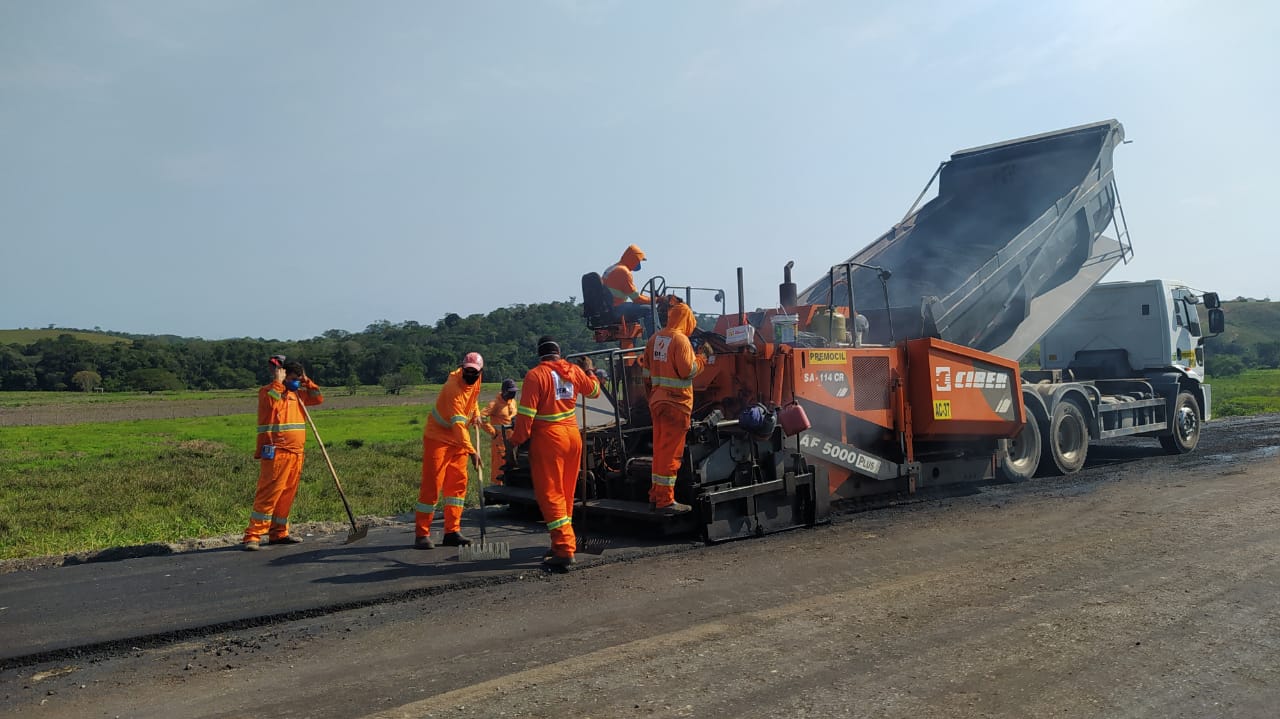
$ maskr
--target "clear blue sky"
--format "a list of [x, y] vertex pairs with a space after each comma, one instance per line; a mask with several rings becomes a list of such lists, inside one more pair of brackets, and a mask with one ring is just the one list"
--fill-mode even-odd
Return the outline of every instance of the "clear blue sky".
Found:
[[1280, 298], [1280, 251], [1271, 218], [1280, 160], [1280, 5], [1266, 2], [1038, 2], [991, 0], [959, 2], [617, 1], [404, 2], [115, 0], [111, 2], [0, 0], [0, 328], [57, 326], [204, 337], [308, 338], [333, 328], [358, 331], [377, 321], [434, 323], [447, 313], [485, 313], [502, 306], [580, 297], [580, 274], [605, 268], [632, 242], [650, 255], [638, 278], [660, 273], [672, 284], [734, 288], [736, 266], [745, 267], [748, 307], [775, 304], [782, 265], [792, 259], [802, 287], [900, 220], [939, 162], [954, 150], [1115, 117], [1133, 142], [1116, 150], [1116, 174], [1136, 254], [1112, 279], [1175, 278], [1225, 295]]

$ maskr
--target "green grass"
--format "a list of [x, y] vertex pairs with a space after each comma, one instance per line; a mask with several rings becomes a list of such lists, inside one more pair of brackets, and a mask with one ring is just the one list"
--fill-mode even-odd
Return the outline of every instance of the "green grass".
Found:
[[1251, 369], [1232, 377], [1208, 377], [1212, 387], [1214, 404], [1214, 414], [1221, 417], [1280, 412], [1280, 369]]
[[123, 342], [132, 342], [127, 338], [95, 332], [64, 330], [56, 328], [52, 329], [0, 329], [0, 344], [8, 344], [29, 345], [42, 339], [56, 339], [60, 336], [66, 334], [72, 335], [76, 339], [98, 344], [111, 344]]
[[[81, 406], [146, 401], [159, 402], [181, 400], [196, 400], [200, 401], [224, 398], [243, 398], [251, 406], [255, 406], [257, 388], [252, 389], [199, 391], [195, 390], [165, 391], [151, 393], [139, 392], [17, 391], [0, 391], [0, 408], [13, 408], [64, 405]], [[326, 391], [345, 393], [345, 389], [334, 389]]]
[[[246, 414], [215, 417], [60, 425], [0, 427], [0, 559], [39, 556], [239, 533], [247, 523], [260, 464], [253, 459], [255, 416]], [[358, 515], [391, 516], [411, 511], [417, 499], [421, 473], [423, 405], [332, 410], [316, 409], [313, 415], [353, 509]], [[347, 521], [345, 512], [318, 444], [309, 436], [300, 487], [290, 521]], [[481, 432], [481, 452], [488, 476], [488, 437]], [[472, 504], [479, 499], [474, 476], [468, 491]]]

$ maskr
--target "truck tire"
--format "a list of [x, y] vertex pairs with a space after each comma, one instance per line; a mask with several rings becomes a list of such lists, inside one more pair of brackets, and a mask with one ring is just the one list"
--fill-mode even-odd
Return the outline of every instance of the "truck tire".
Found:
[[1168, 454], [1186, 454], [1194, 450], [1198, 443], [1200, 432], [1200, 410], [1197, 399], [1191, 393], [1183, 391], [1176, 397], [1171, 424], [1171, 434], [1159, 437], [1160, 444]]
[[1006, 451], [997, 468], [999, 479], [1010, 482], [1023, 482], [1034, 477], [1040, 464], [1042, 449], [1041, 444], [1042, 440], [1037, 420], [1034, 416], [1029, 416], [1021, 432], [1015, 437], [1002, 441], [1002, 448]]
[[1069, 401], [1061, 401], [1055, 407], [1043, 437], [1043, 453], [1041, 464], [1046, 474], [1069, 474], [1079, 471], [1084, 465], [1088, 453], [1089, 434], [1083, 413], [1078, 406]]

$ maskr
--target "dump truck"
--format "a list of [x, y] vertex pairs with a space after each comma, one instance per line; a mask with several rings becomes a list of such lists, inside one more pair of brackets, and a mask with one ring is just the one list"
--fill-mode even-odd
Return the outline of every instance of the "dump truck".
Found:
[[[1123, 139], [1123, 127], [1113, 120], [956, 152], [940, 166], [903, 219], [860, 252], [831, 268], [801, 292], [791, 280], [792, 262], [784, 268], [777, 306], [747, 312], [742, 267], [737, 269], [737, 313], [720, 312], [712, 329], [695, 331], [692, 340], [713, 350], [707, 368], [693, 379], [695, 404], [675, 496], [694, 510], [675, 517], [653, 512], [647, 500], [652, 471], [652, 430], [635, 328], [616, 317], [596, 274], [583, 276], [584, 318], [598, 340], [622, 345], [583, 353], [609, 373], [602, 397], [579, 406], [585, 445], [574, 519], [646, 523], [664, 532], [698, 531], [710, 542], [825, 522], [833, 504], [909, 495], [926, 488], [996, 479], [1024, 479], [1043, 469], [1073, 471], [1082, 465], [1089, 438], [1128, 433], [1157, 435], [1180, 450], [1191, 446], [1210, 401], [1201, 359], [1156, 366], [1131, 348], [1104, 346], [1107, 332], [1089, 332], [1092, 303], [1085, 300], [1108, 270], [1132, 254], [1111, 167], [1112, 152]], [[527, 454], [519, 447], [505, 468], [503, 484], [485, 488], [486, 501], [536, 510]], [[1188, 315], [1194, 293], [1183, 285], [1159, 284], [1148, 288], [1169, 302], [1150, 300], [1147, 313], [1183, 312], [1185, 333], [1167, 333], [1177, 348], [1199, 343]], [[659, 327], [665, 307], [692, 300], [693, 287], [671, 285], [655, 276], [647, 286]], [[1044, 338], [1046, 368], [1024, 379], [1017, 360]], [[920, 205], [936, 179], [937, 196]]]

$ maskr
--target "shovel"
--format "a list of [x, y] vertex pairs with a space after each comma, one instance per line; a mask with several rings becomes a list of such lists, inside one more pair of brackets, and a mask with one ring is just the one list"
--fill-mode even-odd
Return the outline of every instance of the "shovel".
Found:
[[336, 472], [314, 422], [302, 401], [302, 396], [298, 396], [299, 404], [307, 421], [310, 425], [335, 482], [336, 487], [350, 521], [352, 528], [343, 544], [349, 544], [366, 537], [369, 529], [367, 525], [357, 525], [347, 499], [341, 485]]
[[[479, 543], [459, 547], [458, 561], [482, 561], [510, 559], [510, 547], [508, 542], [486, 542], [486, 514], [484, 494], [484, 482], [483, 467], [477, 456], [475, 463], [479, 486], [480, 514], [480, 528]], [[474, 445], [478, 454], [479, 440], [479, 427], [473, 427]]]

